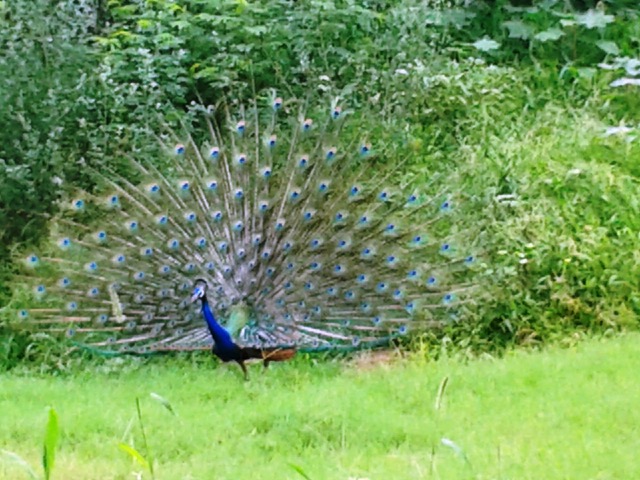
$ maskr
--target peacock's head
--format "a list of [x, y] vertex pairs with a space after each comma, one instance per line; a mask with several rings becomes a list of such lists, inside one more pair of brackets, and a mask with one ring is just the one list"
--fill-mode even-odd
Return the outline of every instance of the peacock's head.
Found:
[[190, 297], [190, 302], [193, 303], [197, 301], [206, 299], [206, 291], [208, 287], [207, 281], [201, 278], [195, 280], [194, 287], [191, 298]]

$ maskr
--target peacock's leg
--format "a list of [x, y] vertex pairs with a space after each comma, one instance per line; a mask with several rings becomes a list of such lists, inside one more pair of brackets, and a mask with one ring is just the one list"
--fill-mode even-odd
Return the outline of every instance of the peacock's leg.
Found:
[[238, 360], [237, 362], [243, 370], [245, 382], [249, 380], [248, 373], [247, 369], [244, 363], [244, 361]]

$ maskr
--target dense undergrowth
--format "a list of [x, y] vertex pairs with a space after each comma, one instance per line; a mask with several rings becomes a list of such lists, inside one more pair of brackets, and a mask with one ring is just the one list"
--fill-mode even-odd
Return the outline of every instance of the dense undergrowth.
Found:
[[106, 165], [117, 170], [126, 152], [151, 150], [150, 134], [160, 121], [182, 113], [194, 99], [244, 98], [271, 86], [284, 94], [317, 100], [338, 94], [359, 113], [356, 118], [376, 136], [406, 144], [415, 152], [406, 174], [421, 179], [436, 162], [450, 167], [452, 187], [465, 200], [464, 221], [483, 230], [483, 294], [462, 321], [426, 339], [475, 350], [498, 350], [516, 344], [536, 344], [576, 333], [637, 328], [640, 308], [639, 206], [640, 145], [636, 137], [640, 121], [640, 23], [635, 2], [534, 2], [488, 2], [385, 0], [369, 2], [315, 0], [303, 2], [160, 0], [62, 2], [54, 8], [48, 1], [0, 2], [0, 44], [7, 53], [0, 60], [0, 253], [0, 323], [0, 366], [8, 367], [25, 360], [64, 364], [66, 358], [51, 340], [16, 333], [11, 327], [12, 279], [17, 272], [13, 254], [46, 239], [49, 215], [56, 213], [56, 200], [76, 187], [93, 188], [91, 169]]

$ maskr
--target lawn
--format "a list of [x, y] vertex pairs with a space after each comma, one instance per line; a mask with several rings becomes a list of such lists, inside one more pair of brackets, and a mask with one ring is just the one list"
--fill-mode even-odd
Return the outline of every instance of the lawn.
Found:
[[[417, 479], [422, 478], [463, 479], [640, 479], [640, 437], [636, 428], [640, 423], [640, 356], [636, 355], [640, 335], [632, 334], [617, 338], [586, 341], [568, 349], [552, 348], [542, 352], [518, 352], [501, 359], [423, 361], [415, 358], [382, 362], [319, 362], [305, 359], [272, 368], [263, 376], [258, 365], [251, 368], [251, 380], [244, 383], [236, 366], [216, 368], [183, 360], [110, 363], [60, 378], [7, 374], [0, 377], [0, 448], [17, 453], [39, 468], [47, 405], [53, 406], [59, 414], [62, 431], [53, 479], [131, 479], [144, 470], [117, 447], [122, 440], [144, 452], [134, 401], [140, 397], [143, 420], [157, 479], [303, 479], [290, 464], [296, 465], [311, 479]], [[0, 467], [0, 479], [28, 478], [17, 465], [5, 461]], [[178, 415], [174, 416], [149, 395], [154, 392], [169, 400]], [[449, 378], [438, 410], [435, 406], [442, 379]]]

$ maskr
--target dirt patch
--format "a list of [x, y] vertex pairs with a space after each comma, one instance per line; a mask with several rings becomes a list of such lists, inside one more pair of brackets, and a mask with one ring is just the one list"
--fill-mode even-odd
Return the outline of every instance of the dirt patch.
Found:
[[363, 370], [365, 371], [390, 365], [399, 361], [403, 358], [399, 351], [395, 350], [375, 350], [373, 351], [364, 351], [359, 353], [350, 360], [349, 365], [358, 370]]

